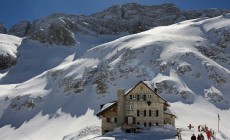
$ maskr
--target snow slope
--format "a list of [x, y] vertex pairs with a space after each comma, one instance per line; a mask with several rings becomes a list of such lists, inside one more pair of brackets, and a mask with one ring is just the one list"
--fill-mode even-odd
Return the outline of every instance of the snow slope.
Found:
[[[4, 48], [10, 48], [5, 44], [15, 44], [19, 46], [18, 49], [16, 46], [12, 46], [11, 48], [6, 50], [11, 52], [8, 52], [15, 57], [16, 57], [15, 53], [18, 53], [20, 57], [19, 57], [15, 66], [8, 70], [5, 74], [0, 77], [0, 84], [11, 84], [20, 83], [30, 79], [37, 75], [41, 74], [41, 73], [57, 66], [64, 63], [71, 62], [78, 58], [80, 56], [87, 50], [97, 45], [105, 43], [120, 37], [126, 35], [125, 33], [118, 35], [109, 35], [107, 36], [103, 35], [96, 37], [93, 36], [76, 34], [75, 38], [77, 45], [71, 47], [65, 46], [52, 45], [41, 43], [36, 42], [38, 41], [32, 41], [25, 38], [20, 45], [15, 43], [16, 39], [10, 39], [14, 37], [6, 39], [5, 35], [0, 36], [6, 43], [4, 43]], [[0, 50], [2, 53], [7, 51]]]
[[14, 57], [16, 57], [17, 52], [17, 48], [20, 44], [22, 39], [18, 37], [12, 36], [13, 35], [0, 34], [0, 55], [4, 55], [5, 56], [10, 55]]
[[[12, 85], [0, 85], [2, 93], [0, 96], [0, 125], [1, 139], [23, 139], [27, 136], [28, 139], [85, 139], [94, 137], [100, 135], [97, 128], [100, 126], [100, 122], [93, 114], [98, 111], [101, 104], [116, 100], [116, 90], [123, 87], [127, 90], [141, 80], [146, 80], [153, 87], [158, 88], [159, 94], [171, 103], [172, 108], [179, 118], [176, 121], [176, 127], [182, 128], [182, 137], [188, 139], [193, 131], [187, 130], [187, 125], [192, 122], [195, 127], [199, 124], [206, 124], [216, 131], [217, 117], [218, 112], [221, 117], [221, 133], [217, 133], [217, 139], [225, 139], [222, 137], [230, 137], [230, 124], [227, 123], [230, 116], [229, 104], [230, 100], [229, 90], [230, 90], [229, 52], [230, 14], [226, 15], [209, 19], [198, 19], [183, 22], [169, 26], [158, 27], [148, 31], [133, 35], [126, 36], [105, 44], [100, 45], [88, 50], [77, 59], [73, 59], [73, 54], [66, 55], [66, 59], [52, 67], [47, 67], [41, 74], [37, 73], [27, 78], [25, 82]], [[88, 126], [92, 132], [84, 133]], [[176, 139], [175, 137], [165, 138], [159, 137], [159, 139]], [[15, 75], [20, 74], [15, 70]], [[20, 66], [14, 66], [16, 70]], [[107, 135], [112, 139], [113, 135]], [[34, 66], [32, 70], [38, 67]]]

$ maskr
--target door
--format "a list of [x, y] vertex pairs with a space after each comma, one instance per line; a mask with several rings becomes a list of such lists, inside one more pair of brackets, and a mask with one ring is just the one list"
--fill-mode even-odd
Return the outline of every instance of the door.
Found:
[[133, 124], [133, 119], [134, 121], [133, 117], [128, 117], [128, 124]]

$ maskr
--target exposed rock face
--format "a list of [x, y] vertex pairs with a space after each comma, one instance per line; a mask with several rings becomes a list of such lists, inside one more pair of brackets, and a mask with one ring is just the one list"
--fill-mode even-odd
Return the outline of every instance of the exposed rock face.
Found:
[[111, 35], [120, 34], [126, 32], [131, 34], [141, 32], [152, 28], [158, 26], [164, 26], [168, 25], [185, 20], [197, 18], [202, 17], [213, 17], [228, 13], [230, 12], [230, 10], [210, 9], [204, 10], [182, 11], [173, 4], [168, 3], [168, 4], [149, 6], [144, 6], [139, 4], [133, 3], [129, 3], [122, 5], [115, 5], [101, 12], [96, 13], [88, 16], [82, 15], [68, 15], [60, 13], [54, 14], [41, 19], [35, 20], [31, 25], [27, 22], [21, 22], [17, 24], [10, 29], [10, 33], [21, 37], [24, 36], [29, 36], [33, 40], [37, 40], [43, 43], [71, 46], [76, 43], [74, 34], [77, 33], [91, 35], [95, 36], [102, 35]]
[[16, 59], [18, 59], [14, 57], [9, 55], [5, 56], [4, 55], [0, 55], [0, 70], [3, 70], [8, 68], [16, 64]]
[[222, 9], [206, 9], [204, 10], [195, 10], [183, 11], [182, 14], [185, 18], [186, 20], [189, 19], [193, 19], [201, 17], [208, 17], [210, 18], [226, 14], [230, 12], [230, 10]]
[[75, 44], [74, 37], [74, 33], [78, 32], [82, 34], [87, 34], [96, 36], [102, 34], [106, 35], [109, 34], [120, 34], [124, 32], [133, 33], [144, 31], [156, 26], [173, 24], [179, 16], [180, 10], [172, 4], [167, 4], [156, 6], [144, 6], [137, 4], [133, 3], [129, 3], [121, 6], [117, 5], [111, 7], [101, 12], [96, 13], [88, 16], [68, 15], [62, 14], [55, 14], [33, 22], [30, 29], [28, 33], [31, 39], [37, 40], [41, 42], [47, 42], [51, 44], [67, 45], [70, 46]]
[[0, 33], [5, 34], [7, 33], [7, 31], [6, 27], [2, 24], [0, 22]]
[[22, 21], [18, 23], [13, 26], [9, 29], [9, 34], [15, 35], [19, 37], [24, 37], [28, 31], [28, 30], [30, 26], [30, 22], [28, 21]]

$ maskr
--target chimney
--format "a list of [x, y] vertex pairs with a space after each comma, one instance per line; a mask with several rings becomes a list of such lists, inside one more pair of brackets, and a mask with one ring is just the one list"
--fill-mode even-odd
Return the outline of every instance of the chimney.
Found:
[[118, 102], [117, 107], [118, 107], [117, 111], [118, 109], [117, 113], [117, 117], [118, 121], [117, 119], [117, 125], [120, 126], [121, 126], [124, 121], [124, 110], [125, 112], [124, 105], [124, 99], [125, 89], [119, 89], [118, 91], [117, 89]]
[[154, 88], [154, 91], [157, 95], [157, 88]]

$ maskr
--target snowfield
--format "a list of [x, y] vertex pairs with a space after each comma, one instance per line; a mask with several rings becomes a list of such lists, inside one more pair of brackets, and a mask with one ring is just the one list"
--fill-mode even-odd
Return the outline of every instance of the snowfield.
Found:
[[[230, 115], [230, 32], [230, 13], [216, 18], [205, 18], [186, 21], [168, 26], [157, 27], [141, 33], [122, 37], [107, 43], [100, 41], [106, 38], [104, 37], [97, 39], [90, 43], [87, 36], [78, 37], [80, 45], [70, 48], [65, 48], [62, 46], [52, 46], [44, 47], [44, 44], [28, 41], [21, 44], [20, 57], [16, 65], [10, 69], [1, 76], [0, 95], [0, 139], [7, 140], [15, 139], [20, 140], [48, 140], [52, 139], [59, 140], [66, 140], [93, 139], [97, 140], [114, 139], [155, 139], [176, 140], [175, 130], [169, 127], [165, 128], [155, 127], [145, 130], [145, 133], [131, 134], [125, 134], [118, 129], [102, 136], [100, 131], [101, 121], [94, 114], [100, 110], [100, 105], [117, 99], [116, 94], [116, 90], [120, 88], [129, 89], [141, 80], [147, 80], [149, 85], [158, 89], [159, 94], [171, 103], [171, 108], [177, 116], [176, 123], [176, 127], [181, 129], [182, 139], [189, 139], [193, 133], [198, 134], [197, 129], [198, 125], [206, 125], [216, 131], [215, 140], [228, 140], [230, 136], [230, 125], [229, 121]], [[218, 113], [220, 116], [220, 133], [217, 130]], [[187, 128], [190, 123], [195, 127], [191, 131]]]
[[17, 48], [21, 43], [22, 39], [18, 37], [10, 35], [2, 34], [0, 34], [0, 55], [4, 55], [5, 56], [10, 55], [14, 57], [16, 57], [17, 52]]

